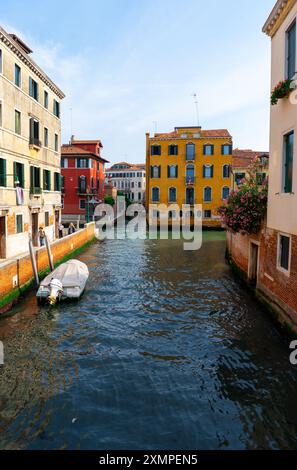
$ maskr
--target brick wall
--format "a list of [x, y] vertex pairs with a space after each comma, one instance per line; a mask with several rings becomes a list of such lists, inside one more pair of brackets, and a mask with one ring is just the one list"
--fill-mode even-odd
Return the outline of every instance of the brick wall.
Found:
[[250, 248], [250, 241], [257, 241], [260, 245], [259, 268], [257, 288], [256, 291], [274, 311], [280, 322], [285, 323], [297, 333], [297, 236], [292, 236], [291, 272], [289, 276], [277, 268], [277, 257], [278, 233], [264, 226], [259, 235], [252, 235], [233, 234], [227, 231], [227, 249], [232, 260], [235, 264], [245, 275], [248, 280]]
[[[14, 298], [20, 295], [20, 291], [28, 282], [32, 281], [34, 277], [31, 262], [30, 255], [28, 254], [0, 264], [0, 312], [7, 310], [13, 301], [9, 298]], [[94, 239], [95, 224], [93, 222], [85, 225], [85, 228], [52, 243], [51, 247], [54, 263], [57, 263], [87, 243]], [[36, 256], [38, 271], [41, 272], [49, 268], [49, 264], [46, 247], [36, 249]], [[3, 304], [7, 297], [7, 303]]]

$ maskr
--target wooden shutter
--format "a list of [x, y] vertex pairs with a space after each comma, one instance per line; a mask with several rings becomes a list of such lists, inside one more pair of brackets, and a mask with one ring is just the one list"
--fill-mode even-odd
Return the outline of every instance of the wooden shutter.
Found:
[[34, 177], [34, 167], [32, 166], [30, 166], [30, 187], [33, 188], [34, 188], [34, 182], [35, 184]]
[[178, 166], [176, 164], [176, 176], [178, 179]]
[[203, 166], [203, 178], [205, 178], [206, 174], [206, 168], [204, 164]]
[[170, 175], [170, 167], [168, 164], [167, 169], [167, 176], [169, 179]]
[[[16, 186], [17, 172], [17, 166], [16, 162], [13, 162], [13, 184], [14, 188]], [[20, 183], [19, 179], [18, 177], [18, 180]]]
[[211, 165], [211, 175], [212, 179], [214, 175], [214, 167], [215, 166]]
[[159, 166], [158, 169], [158, 176], [160, 179], [161, 175], [161, 166]]
[[29, 94], [32, 98], [33, 94], [33, 82], [31, 77], [29, 77]]
[[6, 160], [4, 159], [0, 159], [0, 186], [2, 186], [6, 187], [7, 185], [6, 165]]

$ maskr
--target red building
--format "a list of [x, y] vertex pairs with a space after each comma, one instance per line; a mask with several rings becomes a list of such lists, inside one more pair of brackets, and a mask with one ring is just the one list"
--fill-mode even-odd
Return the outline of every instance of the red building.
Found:
[[62, 146], [61, 151], [62, 198], [63, 207], [62, 212], [62, 219], [64, 222], [81, 220], [85, 221], [92, 216], [95, 205], [103, 200], [104, 196], [104, 165], [109, 162], [101, 156], [101, 150], [103, 146], [100, 140], [76, 140], [72, 139], [70, 144]]

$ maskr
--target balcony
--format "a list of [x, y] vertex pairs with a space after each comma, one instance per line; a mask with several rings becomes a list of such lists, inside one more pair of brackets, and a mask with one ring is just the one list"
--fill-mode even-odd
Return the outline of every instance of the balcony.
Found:
[[186, 176], [185, 179], [185, 183], [187, 186], [191, 186], [195, 185], [196, 181], [196, 177], [192, 176]]
[[83, 195], [85, 196], [90, 195], [94, 195], [98, 193], [98, 190], [95, 188], [77, 187], [77, 194], [79, 195]]
[[196, 157], [195, 154], [186, 154], [186, 161], [189, 162], [194, 162]]
[[30, 197], [31, 195], [34, 196], [40, 196], [42, 192], [42, 188], [38, 187], [30, 187]]
[[29, 142], [29, 146], [31, 147], [39, 150], [42, 146], [42, 144], [40, 140], [34, 137], [30, 137]]

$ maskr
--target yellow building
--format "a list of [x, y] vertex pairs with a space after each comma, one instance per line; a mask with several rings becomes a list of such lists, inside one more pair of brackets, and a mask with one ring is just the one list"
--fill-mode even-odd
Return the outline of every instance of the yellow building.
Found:
[[177, 204], [181, 208], [183, 204], [202, 204], [203, 210], [203, 223], [204, 227], [220, 226], [220, 218], [217, 213], [217, 209], [228, 196], [231, 188], [232, 138], [227, 130], [204, 130], [199, 127], [176, 127], [174, 131], [169, 133], [156, 133], [151, 137], [147, 132], [146, 137], [146, 176], [147, 180], [146, 189], [146, 198], [147, 204]]
[[0, 259], [13, 257], [28, 250], [28, 241], [31, 234], [35, 246], [39, 245], [38, 234], [39, 225], [43, 225], [50, 240], [54, 239], [57, 235], [61, 209], [60, 164], [61, 131], [60, 104], [65, 95], [31, 58], [32, 51], [20, 38], [7, 32], [0, 26]]

